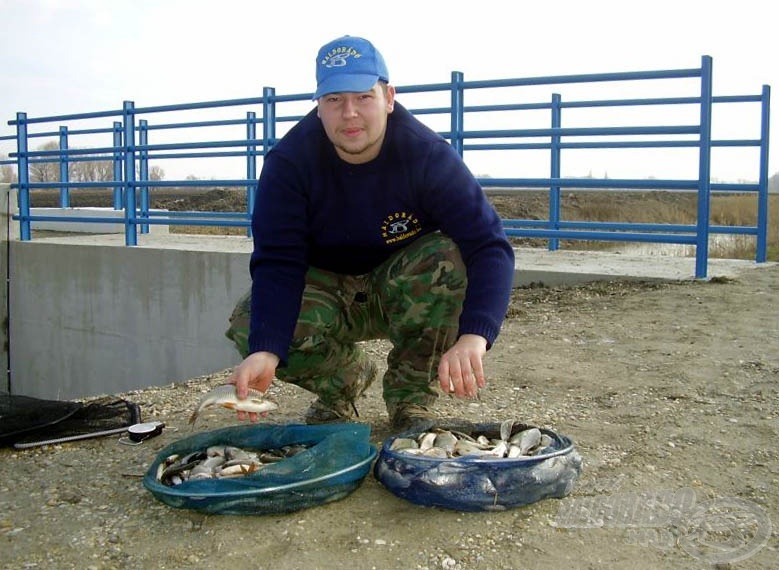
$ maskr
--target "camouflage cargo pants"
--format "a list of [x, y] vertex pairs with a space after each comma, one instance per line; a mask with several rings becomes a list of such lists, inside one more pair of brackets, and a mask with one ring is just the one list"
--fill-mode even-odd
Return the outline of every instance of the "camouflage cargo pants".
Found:
[[[383, 379], [383, 396], [390, 415], [400, 403], [431, 405], [436, 398], [437, 370], [440, 356], [455, 342], [467, 281], [465, 268], [457, 246], [442, 233], [433, 233], [419, 239], [395, 254], [369, 274], [359, 276], [341, 275], [313, 268], [308, 271], [298, 320], [290, 348], [287, 367], [277, 369], [277, 377], [316, 394], [325, 406], [344, 401], [353, 402], [375, 380], [376, 368], [356, 343], [363, 340], [389, 339], [393, 347], [386, 358], [388, 367]], [[244, 358], [248, 353], [248, 332], [250, 320], [250, 294], [246, 294], [238, 303], [230, 318], [230, 328], [226, 333]]]

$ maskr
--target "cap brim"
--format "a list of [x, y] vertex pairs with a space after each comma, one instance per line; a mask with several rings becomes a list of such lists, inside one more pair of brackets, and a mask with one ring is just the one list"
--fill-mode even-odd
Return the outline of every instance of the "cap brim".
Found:
[[370, 91], [379, 79], [379, 75], [351, 74], [337, 74], [321, 82], [318, 86], [313, 98], [315, 100], [325, 95], [333, 93], [352, 92], [354, 93]]

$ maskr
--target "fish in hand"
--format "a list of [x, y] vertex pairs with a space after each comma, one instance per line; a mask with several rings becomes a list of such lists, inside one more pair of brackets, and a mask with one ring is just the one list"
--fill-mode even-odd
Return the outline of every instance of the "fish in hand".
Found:
[[213, 406], [220, 406], [232, 410], [260, 414], [275, 410], [279, 407], [275, 402], [265, 397], [263, 393], [256, 390], [250, 389], [247, 398], [243, 399], [239, 399], [237, 395], [235, 386], [231, 384], [225, 384], [217, 387], [207, 393], [202, 397], [195, 410], [189, 419], [190, 424], [194, 424], [199, 414], [206, 408]]

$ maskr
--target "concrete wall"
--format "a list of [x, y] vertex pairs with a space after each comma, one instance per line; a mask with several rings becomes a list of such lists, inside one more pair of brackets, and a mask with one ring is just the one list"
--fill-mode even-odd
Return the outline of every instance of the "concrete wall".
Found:
[[[119, 392], [180, 381], [235, 365], [241, 358], [224, 335], [234, 303], [249, 288], [248, 252], [224, 251], [197, 251], [169, 248], [100, 245], [98, 238], [81, 237], [82, 245], [37, 239], [25, 242], [10, 240], [10, 289], [11, 393], [51, 399], [70, 399]], [[248, 251], [250, 239], [234, 238], [243, 241]]]
[[8, 370], [8, 307], [6, 302], [8, 291], [8, 265], [10, 221], [11, 209], [10, 184], [0, 184], [0, 294], [0, 393], [8, 393], [10, 390]]
[[[0, 190], [0, 209], [4, 214], [1, 270], [10, 280], [1, 279], [0, 313], [9, 308], [8, 352], [0, 356], [0, 391], [48, 399], [74, 399], [169, 384], [234, 366], [241, 358], [224, 335], [233, 306], [250, 286], [248, 264], [252, 243], [247, 237], [223, 236], [139, 235], [139, 246], [126, 248], [123, 235], [115, 234], [48, 237], [25, 242], [18, 241], [18, 223], [12, 223], [8, 241], [8, 185]], [[662, 264], [652, 258], [578, 251], [546, 251], [542, 249], [518, 250], [515, 287], [535, 283], [557, 285], [605, 279], [690, 279], [694, 275], [694, 258], [663, 257]], [[718, 275], [730, 275], [733, 263], [752, 268], [756, 264], [743, 260], [710, 260], [711, 269]], [[11, 193], [11, 210], [17, 203]]]

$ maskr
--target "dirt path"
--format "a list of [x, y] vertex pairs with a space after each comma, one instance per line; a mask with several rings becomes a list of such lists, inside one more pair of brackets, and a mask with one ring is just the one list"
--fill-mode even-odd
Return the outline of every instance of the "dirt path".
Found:
[[[489, 383], [478, 402], [441, 401], [440, 413], [481, 421], [512, 418], [550, 428], [573, 438], [584, 460], [583, 475], [571, 496], [497, 513], [465, 513], [415, 506], [393, 496], [370, 475], [354, 493], [339, 502], [286, 515], [257, 517], [211, 516], [164, 506], [143, 488], [139, 478], [162, 447], [190, 433], [185, 420], [202, 392], [224, 379], [224, 372], [178, 384], [124, 395], [140, 404], [146, 420], [160, 419], [168, 426], [161, 436], [136, 447], [119, 445], [113, 437], [22, 451], [0, 449], [0, 568], [148, 568], [363, 569], [670, 568], [775, 568], [779, 543], [770, 524], [779, 525], [779, 451], [779, 266], [752, 269], [735, 281], [650, 284], [613, 282], [557, 289], [517, 289], [506, 326], [487, 362]], [[272, 388], [282, 407], [271, 421], [298, 422], [311, 398], [287, 385]], [[389, 433], [377, 385], [358, 406], [363, 420], [373, 425], [372, 440], [379, 442]], [[232, 425], [233, 417], [221, 410], [206, 414], [198, 430]], [[379, 359], [385, 347], [373, 342], [368, 350]]]

